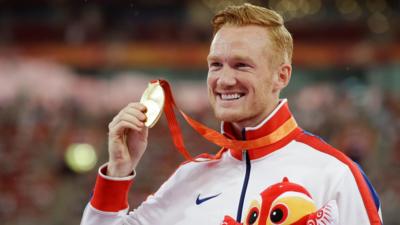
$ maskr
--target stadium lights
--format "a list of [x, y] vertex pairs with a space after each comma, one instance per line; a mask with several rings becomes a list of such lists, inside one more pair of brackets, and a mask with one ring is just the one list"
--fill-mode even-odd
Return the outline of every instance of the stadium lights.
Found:
[[85, 143], [75, 143], [70, 145], [67, 149], [65, 153], [65, 161], [68, 167], [73, 171], [77, 173], [82, 173], [87, 172], [93, 169], [96, 165], [97, 161], [97, 157], [96, 152], [93, 146], [89, 144]]

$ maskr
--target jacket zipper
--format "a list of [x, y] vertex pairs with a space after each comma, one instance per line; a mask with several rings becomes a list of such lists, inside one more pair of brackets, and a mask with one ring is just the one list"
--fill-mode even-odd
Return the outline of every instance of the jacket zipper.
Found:
[[244, 159], [246, 164], [246, 170], [243, 184], [241, 194], [239, 203], [238, 208], [237, 214], [236, 221], [240, 223], [242, 219], [242, 214], [245, 197], [249, 180], [251, 168], [251, 165], [249, 155], [247, 150], [243, 150], [242, 155], [242, 159]]

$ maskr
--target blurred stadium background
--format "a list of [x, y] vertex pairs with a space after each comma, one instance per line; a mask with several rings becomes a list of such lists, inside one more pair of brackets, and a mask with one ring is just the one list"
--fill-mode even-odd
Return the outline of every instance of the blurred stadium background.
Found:
[[[207, 67], [205, 59], [211, 37], [210, 20], [214, 12], [229, 4], [239, 4], [246, 1], [178, 0], [0, 0], [0, 222], [5, 225], [62, 225], [79, 224], [82, 211], [89, 198], [95, 179], [97, 167], [107, 160], [106, 140], [108, 123], [116, 112], [129, 102], [138, 100], [148, 81], [160, 77], [170, 80], [179, 106], [195, 118], [216, 129], [220, 127], [208, 107], [205, 84]], [[293, 81], [284, 93], [302, 127], [323, 137], [362, 165], [381, 197], [385, 224], [399, 224], [400, 216], [400, 2], [396, 0], [262, 0], [250, 2], [275, 9], [283, 14], [295, 41]], [[131, 207], [135, 207], [157, 188], [174, 170], [183, 159], [174, 149], [164, 118], [150, 131], [150, 146], [138, 169], [137, 181], [130, 196]], [[218, 148], [207, 143], [182, 123], [188, 147], [194, 155], [205, 151], [216, 152]]]

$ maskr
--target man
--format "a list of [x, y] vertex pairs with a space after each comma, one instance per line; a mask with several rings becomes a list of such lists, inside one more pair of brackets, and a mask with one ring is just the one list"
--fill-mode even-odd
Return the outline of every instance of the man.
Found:
[[[286, 99], [279, 99], [280, 91], [287, 86], [291, 77], [292, 37], [284, 26], [282, 17], [274, 11], [248, 4], [240, 6], [229, 7], [217, 13], [213, 20], [214, 36], [207, 59], [209, 68], [207, 83], [210, 103], [217, 118], [222, 121], [222, 133], [232, 139], [251, 140], [270, 135], [275, 141], [262, 147], [241, 150], [223, 149], [217, 154], [219, 159], [202, 162], [189, 162], [180, 166], [155, 194], [151, 196], [136, 209], [128, 214], [127, 194], [135, 175], [135, 169], [146, 149], [148, 129], [144, 126], [146, 108], [139, 103], [132, 103], [122, 109], [109, 125], [109, 163], [100, 167], [93, 197], [83, 213], [82, 225], [101, 224], [220, 224], [226, 216], [230, 216], [240, 223], [253, 224], [257, 218], [251, 218], [250, 222], [244, 218], [252, 200], [271, 185], [281, 182], [284, 177], [302, 186], [310, 193], [318, 208], [331, 200], [336, 200], [341, 225], [381, 224], [379, 200], [364, 174], [354, 163], [341, 153], [318, 138], [309, 134], [298, 127], [288, 107]], [[122, 136], [129, 130], [126, 143]]]

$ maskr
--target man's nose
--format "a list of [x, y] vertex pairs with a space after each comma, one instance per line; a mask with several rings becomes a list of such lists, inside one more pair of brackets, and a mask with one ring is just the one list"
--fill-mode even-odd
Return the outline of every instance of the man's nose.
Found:
[[237, 81], [233, 71], [232, 71], [228, 68], [223, 68], [221, 72], [218, 77], [217, 84], [220, 87], [228, 87], [236, 85]]

